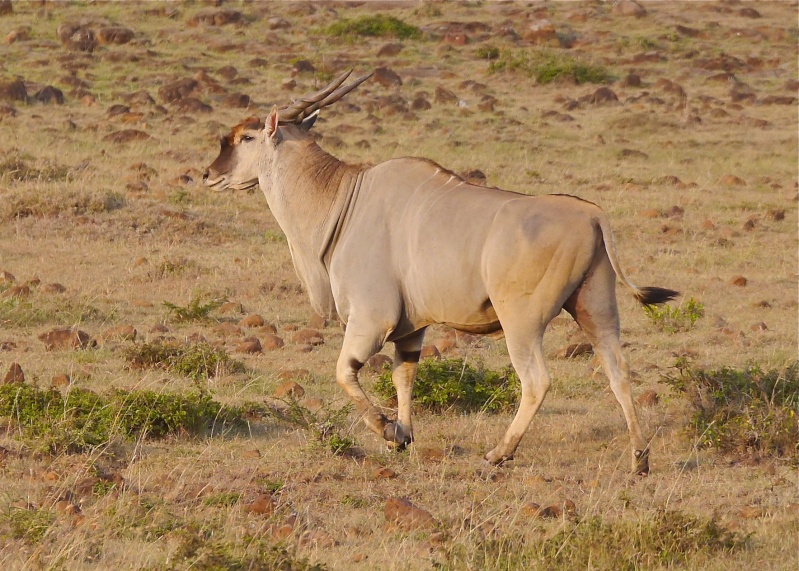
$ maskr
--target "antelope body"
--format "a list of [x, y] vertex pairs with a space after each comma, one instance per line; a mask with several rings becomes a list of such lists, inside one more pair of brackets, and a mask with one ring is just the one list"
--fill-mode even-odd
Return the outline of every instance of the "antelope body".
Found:
[[[541, 343], [546, 326], [563, 308], [571, 314], [589, 338], [604, 367], [614, 393], [623, 410], [632, 441], [632, 468], [638, 474], [648, 474], [648, 452], [632, 400], [628, 368], [620, 347], [615, 281], [620, 280], [642, 304], [657, 304], [673, 298], [678, 292], [661, 288], [638, 288], [623, 276], [616, 258], [608, 218], [598, 205], [567, 195], [530, 196], [472, 185], [428, 159], [396, 158], [361, 171], [325, 153], [308, 134], [319, 109], [339, 99], [369, 76], [342, 87], [348, 72], [323, 90], [280, 111], [275, 107], [265, 121], [249, 118], [222, 140], [221, 151], [204, 176], [206, 185], [216, 190], [250, 188], [260, 184], [274, 217], [286, 235], [294, 265], [317, 313], [337, 316], [346, 327], [335, 380], [353, 400], [368, 426], [387, 440], [404, 447], [412, 441], [411, 393], [426, 327], [438, 322], [469, 333], [504, 332], [510, 359], [521, 381], [521, 402], [512, 423], [498, 445], [484, 456], [493, 465], [510, 459], [543, 400], [551, 383]], [[358, 370], [389, 341], [396, 345], [392, 378], [397, 391], [398, 419], [389, 421], [370, 401], [357, 381]]]

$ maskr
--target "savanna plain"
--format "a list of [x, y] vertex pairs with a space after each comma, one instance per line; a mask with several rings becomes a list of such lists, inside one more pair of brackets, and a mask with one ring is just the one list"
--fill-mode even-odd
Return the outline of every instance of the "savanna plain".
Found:
[[[0, 1], [0, 309], [0, 567], [4, 569], [796, 569], [799, 562], [797, 302], [797, 2], [104, 2]], [[395, 452], [365, 428], [332, 377], [343, 332], [335, 319], [314, 315], [294, 272], [289, 249], [260, 192], [211, 192], [203, 187], [202, 173], [219, 152], [219, 137], [240, 121], [319, 89], [347, 68], [375, 76], [322, 113], [314, 128], [319, 146], [346, 162], [370, 165], [396, 156], [425, 156], [473, 182], [533, 195], [567, 193], [598, 203], [610, 216], [622, 265], [633, 282], [680, 290], [679, 298], [647, 312], [619, 287], [623, 348], [631, 366], [634, 396], [651, 453], [648, 477], [629, 474], [629, 438], [621, 410], [579, 329], [565, 312], [549, 325], [544, 344], [554, 384], [512, 461], [490, 470], [481, 463], [512, 419], [518, 391], [502, 338], [457, 334], [440, 325], [428, 329], [415, 406], [415, 443]], [[392, 414], [388, 347], [360, 373], [364, 387]]]

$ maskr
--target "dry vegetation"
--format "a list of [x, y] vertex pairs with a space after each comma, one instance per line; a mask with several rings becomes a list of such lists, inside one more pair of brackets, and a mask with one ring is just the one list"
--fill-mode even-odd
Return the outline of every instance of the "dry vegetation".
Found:
[[[799, 546], [797, 478], [797, 2], [656, 2], [637, 17], [631, 2], [393, 2], [53, 2], [1, 2], [0, 11], [0, 288], [0, 469], [0, 566], [4, 569], [658, 569], [796, 569]], [[570, 193], [597, 202], [610, 213], [621, 258], [634, 282], [678, 289], [685, 296], [665, 310], [647, 314], [621, 293], [622, 331], [645, 432], [652, 435], [652, 474], [642, 479], [627, 475], [629, 439], [620, 409], [589, 353], [565, 359], [583, 341], [569, 318], [556, 318], [545, 340], [555, 384], [511, 464], [481, 472], [480, 460], [509, 424], [509, 406], [452, 406], [441, 396], [416, 416], [416, 443], [405, 453], [395, 453], [362, 427], [331, 379], [342, 332], [313, 316], [294, 274], [285, 240], [259, 194], [213, 194], [202, 189], [201, 172], [217, 153], [216, 137], [243, 118], [307, 93], [349, 66], [362, 71], [388, 68], [324, 114], [315, 128], [325, 149], [350, 162], [373, 163], [398, 155], [424, 155], [487, 184], [533, 194]], [[444, 356], [508, 378], [503, 340], [459, 336], [435, 326], [427, 337]], [[379, 382], [379, 371], [363, 371], [367, 388]]]

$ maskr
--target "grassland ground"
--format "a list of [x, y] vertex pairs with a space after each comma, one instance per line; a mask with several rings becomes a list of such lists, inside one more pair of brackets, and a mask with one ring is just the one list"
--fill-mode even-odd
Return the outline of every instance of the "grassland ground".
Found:
[[[679, 2], [635, 3], [395, 2], [74, 2], [0, 2], [0, 224], [0, 376], [18, 365], [26, 386], [61, 394], [92, 390], [111, 408], [114, 394], [161, 394], [213, 400], [201, 426], [178, 422], [186, 411], [173, 404], [166, 437], [123, 431], [125, 411], [110, 416], [110, 434], [100, 445], [61, 449], [49, 439], [69, 429], [66, 408], [45, 435], [27, 432], [18, 412], [0, 418], [0, 567], [7, 569], [304, 569], [729, 568], [795, 569], [799, 558], [797, 457], [744, 450], [722, 454], [689, 430], [694, 412], [686, 395], [664, 380], [687, 361], [694, 368], [782, 370], [797, 359], [797, 2]], [[628, 476], [629, 441], [621, 410], [590, 354], [565, 359], [564, 349], [584, 340], [568, 315], [554, 319], [544, 340], [554, 385], [511, 464], [492, 471], [482, 470], [479, 459], [499, 440], [513, 413], [416, 411], [416, 441], [406, 453], [393, 452], [364, 428], [331, 378], [343, 334], [337, 323], [316, 319], [294, 273], [286, 241], [259, 193], [211, 193], [202, 187], [202, 173], [218, 151], [217, 137], [248, 115], [260, 115], [318, 88], [341, 70], [384, 70], [322, 115], [315, 127], [322, 147], [347, 162], [369, 164], [404, 155], [424, 156], [485, 184], [531, 194], [568, 193], [596, 202], [610, 214], [621, 261], [633, 282], [681, 290], [672, 315], [648, 315], [619, 289], [622, 339], [634, 376], [635, 397], [655, 393], [638, 411], [651, 442], [652, 474], [642, 479]], [[498, 370], [509, 364], [504, 340], [455, 337], [444, 327], [433, 326], [426, 340], [448, 357]], [[186, 348], [211, 347], [230, 358], [229, 365], [194, 373], [171, 362], [148, 367], [130, 356], [157, 343]], [[435, 523], [412, 530], [385, 520], [389, 498], [406, 498], [432, 516]], [[274, 392], [288, 380], [303, 386], [297, 401], [312, 422], [292, 423]], [[60, 327], [82, 330], [93, 342], [48, 350], [40, 336]], [[261, 352], [243, 352], [247, 337], [259, 339]], [[364, 370], [364, 385], [372, 391], [379, 373]], [[560, 507], [546, 516], [532, 505]], [[614, 542], [627, 537], [635, 550]]]

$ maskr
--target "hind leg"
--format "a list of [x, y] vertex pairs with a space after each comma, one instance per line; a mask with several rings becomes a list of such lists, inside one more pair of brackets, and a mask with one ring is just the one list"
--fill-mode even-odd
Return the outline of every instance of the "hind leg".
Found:
[[413, 442], [413, 433], [411, 417], [411, 403], [412, 389], [418, 366], [425, 330], [423, 329], [394, 342], [395, 346], [394, 368], [392, 374], [392, 381], [395, 387], [397, 395], [398, 415], [397, 420], [386, 424], [383, 435], [386, 440], [396, 442], [401, 449]]
[[635, 408], [633, 404], [628, 365], [622, 353], [619, 337], [620, 329], [615, 290], [615, 275], [606, 256], [602, 256], [597, 262], [582, 285], [569, 299], [564, 307], [574, 318], [588, 337], [601, 361], [613, 392], [622, 409], [629, 430], [632, 446], [632, 469], [635, 474], [644, 475], [649, 473], [648, 456], [648, 444], [642, 433]]

